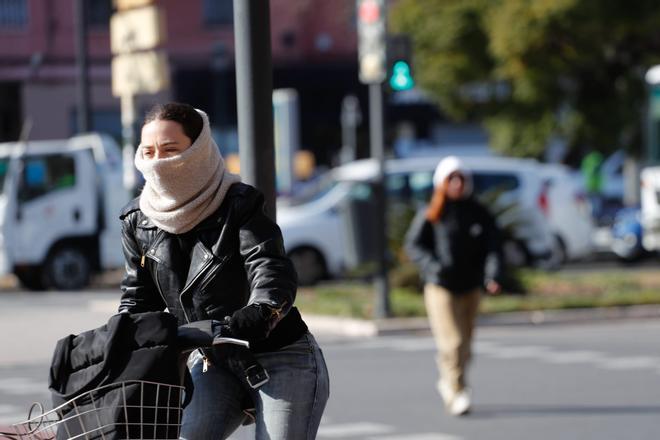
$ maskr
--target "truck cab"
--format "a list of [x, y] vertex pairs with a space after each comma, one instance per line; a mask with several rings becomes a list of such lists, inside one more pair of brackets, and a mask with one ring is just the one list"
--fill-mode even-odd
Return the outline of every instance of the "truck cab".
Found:
[[122, 163], [119, 147], [111, 137], [99, 134], [85, 134], [68, 139], [9, 143], [0, 144], [0, 274], [13, 273], [26, 288], [38, 290], [42, 289], [75, 290], [88, 285], [92, 272], [119, 267], [123, 264], [120, 224], [117, 218], [121, 207], [129, 201], [129, 194], [122, 185]]

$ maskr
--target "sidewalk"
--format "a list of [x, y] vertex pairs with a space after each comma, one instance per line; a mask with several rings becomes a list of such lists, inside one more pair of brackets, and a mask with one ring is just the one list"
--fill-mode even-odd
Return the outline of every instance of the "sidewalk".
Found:
[[[483, 315], [479, 316], [477, 325], [482, 327], [495, 326], [540, 325], [575, 324], [613, 320], [640, 319], [647, 319], [660, 318], [660, 305], [642, 305], [636, 306], [604, 308], [552, 310], [525, 312], [514, 312]], [[430, 329], [426, 318], [395, 318], [376, 320], [364, 320], [338, 317], [311, 315], [303, 314], [305, 320], [313, 333], [324, 336], [335, 337], [360, 338], [399, 334], [404, 334], [428, 332]]]

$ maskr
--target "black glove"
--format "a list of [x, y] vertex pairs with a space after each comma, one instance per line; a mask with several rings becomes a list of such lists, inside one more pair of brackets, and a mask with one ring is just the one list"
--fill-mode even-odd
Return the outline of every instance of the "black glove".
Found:
[[235, 311], [229, 319], [229, 329], [234, 337], [251, 341], [265, 339], [270, 331], [270, 320], [273, 315], [272, 310], [268, 305], [252, 304]]

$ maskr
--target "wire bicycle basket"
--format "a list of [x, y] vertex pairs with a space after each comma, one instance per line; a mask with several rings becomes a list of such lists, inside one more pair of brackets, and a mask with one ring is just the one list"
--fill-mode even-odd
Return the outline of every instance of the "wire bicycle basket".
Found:
[[[41, 404], [35, 404], [30, 410], [27, 420], [12, 425], [13, 432], [5, 433], [0, 431], [0, 437], [15, 440], [66, 440], [81, 439], [87, 440], [134, 439], [178, 439], [181, 423], [183, 401], [185, 388], [180, 386], [137, 380], [131, 380], [103, 386], [84, 393], [45, 413]], [[42, 413], [38, 415], [32, 414], [36, 408]]]

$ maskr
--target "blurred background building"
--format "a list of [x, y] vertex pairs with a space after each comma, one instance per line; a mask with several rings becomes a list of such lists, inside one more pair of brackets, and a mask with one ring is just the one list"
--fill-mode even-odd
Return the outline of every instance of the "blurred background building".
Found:
[[[342, 100], [348, 94], [357, 96], [364, 114], [367, 109], [366, 87], [358, 83], [355, 0], [316, 1], [312, 0], [271, 0], [273, 74], [274, 88], [292, 88], [298, 91], [301, 119], [301, 147], [314, 153], [318, 163], [331, 164], [341, 147], [340, 113]], [[74, 5], [73, 0], [0, 0], [0, 142], [18, 139], [23, 121], [29, 117], [33, 123], [30, 140], [64, 138], [76, 133], [76, 75]], [[168, 39], [165, 45], [171, 69], [171, 89], [158, 95], [142, 96], [136, 101], [139, 115], [155, 102], [174, 100], [190, 103], [206, 110], [211, 116], [221, 148], [226, 152], [237, 151], [233, 24], [232, 1], [200, 0], [179, 1], [163, 0], [158, 3], [165, 13]], [[87, 0], [87, 14], [91, 128], [121, 138], [120, 103], [111, 93], [110, 17], [113, 12], [112, 0]], [[397, 131], [405, 136], [428, 137], [441, 116], [420, 94], [408, 91], [389, 96], [387, 110], [389, 143]], [[358, 128], [358, 156], [366, 156], [366, 123]], [[413, 125], [395, 122], [415, 120]]]

